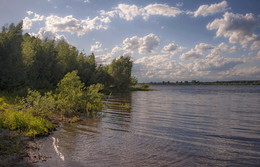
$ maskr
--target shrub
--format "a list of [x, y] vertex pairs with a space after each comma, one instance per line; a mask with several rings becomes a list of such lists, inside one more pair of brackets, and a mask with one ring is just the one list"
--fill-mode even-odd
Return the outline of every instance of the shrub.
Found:
[[103, 107], [103, 104], [102, 99], [104, 95], [102, 95], [104, 94], [99, 92], [105, 87], [101, 84], [94, 84], [96, 85], [92, 85], [87, 88], [86, 97], [86, 102], [87, 100], [86, 107], [86, 112], [100, 111]]
[[57, 101], [57, 109], [58, 109], [63, 113], [73, 113], [79, 111], [83, 108], [84, 108], [84, 83], [81, 82], [79, 76], [77, 76], [77, 71], [72, 71], [64, 76], [64, 78], [58, 83], [57, 92], [57, 97], [56, 95]]
[[77, 71], [73, 71], [67, 74], [66, 74], [64, 78], [58, 83], [57, 94], [56, 98], [57, 100], [57, 109], [66, 114], [78, 112], [89, 112], [98, 111], [102, 109], [103, 105], [102, 98], [103, 98], [103, 94], [99, 92], [105, 87], [101, 84], [98, 84], [92, 85], [87, 88], [84, 87], [84, 83], [81, 82], [79, 76], [77, 76]]
[[43, 96], [37, 91], [29, 89], [28, 88], [28, 92], [27, 97], [22, 99], [21, 102], [25, 110], [30, 112], [35, 116], [37, 116], [45, 118], [50, 118], [52, 114], [55, 110], [56, 104], [55, 100], [51, 92], [48, 92]]
[[43, 118], [34, 116], [31, 113], [27, 112], [20, 111], [6, 110], [0, 117], [1, 127], [10, 129], [11, 130], [17, 130], [27, 136], [34, 136], [44, 134], [49, 132], [49, 130], [53, 128], [53, 126], [50, 122]]

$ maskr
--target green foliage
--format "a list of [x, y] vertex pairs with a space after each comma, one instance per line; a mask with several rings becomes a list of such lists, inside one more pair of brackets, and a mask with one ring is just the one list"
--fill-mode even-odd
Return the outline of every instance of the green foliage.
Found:
[[9, 109], [2, 113], [0, 117], [0, 127], [5, 128], [7, 128], [11, 130], [17, 130], [27, 136], [34, 136], [48, 133], [51, 128], [53, 128], [53, 126], [50, 122], [45, 119], [40, 117], [36, 117], [31, 114], [32, 113], [26, 112], [13, 110]]
[[122, 56], [118, 59], [114, 59], [109, 67], [109, 74], [113, 77], [114, 83], [113, 83], [116, 89], [119, 90], [127, 90], [129, 87], [131, 83], [131, 78], [132, 62], [130, 57], [126, 57]]
[[86, 107], [86, 111], [88, 112], [99, 111], [103, 108], [103, 104], [102, 99], [104, 95], [102, 95], [104, 94], [99, 92], [104, 89], [104, 86], [101, 84], [95, 84], [97, 85], [92, 85], [87, 88], [86, 97], [86, 102], [87, 100]]
[[102, 97], [103, 99], [103, 94], [99, 92], [105, 87], [101, 84], [98, 84], [89, 86], [87, 89], [84, 87], [84, 83], [81, 82], [79, 76], [77, 75], [77, 71], [73, 71], [67, 74], [66, 74], [64, 78], [58, 83], [57, 94], [57, 108], [63, 113], [87, 112], [100, 111], [103, 106]]
[[32, 115], [50, 119], [56, 108], [56, 102], [51, 92], [48, 92], [43, 96], [37, 91], [29, 89], [28, 88], [28, 93], [26, 98], [24, 98], [20, 101], [23, 106], [24, 110], [31, 113]]
[[142, 86], [140, 87], [145, 88], [149, 88], [149, 84], [145, 83], [144, 83], [140, 85]]
[[130, 78], [130, 84], [132, 85], [136, 85], [138, 82], [137, 78], [133, 76]]
[[22, 38], [22, 22], [16, 26], [12, 23], [8, 28], [7, 26], [2, 28], [2, 32], [0, 34], [0, 90], [8, 89], [9, 90], [16, 89], [21, 86], [24, 82], [25, 81], [24, 68], [22, 60], [21, 48]]
[[77, 71], [73, 71], [65, 75], [65, 77], [58, 83], [57, 92], [57, 107], [61, 112], [66, 113], [76, 112], [82, 110], [84, 105], [84, 83], [81, 82], [79, 76], [77, 75]]

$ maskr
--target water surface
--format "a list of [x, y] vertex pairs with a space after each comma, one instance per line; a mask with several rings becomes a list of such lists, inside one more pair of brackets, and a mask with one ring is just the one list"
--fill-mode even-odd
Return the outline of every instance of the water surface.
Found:
[[100, 115], [93, 118], [89, 118], [83, 122], [64, 125], [51, 136], [42, 140], [42, 147], [40, 152], [51, 157], [47, 162], [38, 165], [43, 166], [157, 166], [239, 166], [260, 166], [260, 86], [152, 86], [158, 91], [142, 92], [140, 91], [121, 94], [113, 94], [106, 102], [108, 107], [102, 111]]

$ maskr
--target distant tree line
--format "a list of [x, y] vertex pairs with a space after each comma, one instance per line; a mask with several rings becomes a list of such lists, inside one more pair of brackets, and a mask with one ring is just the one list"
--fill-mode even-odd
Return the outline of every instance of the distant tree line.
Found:
[[202, 82], [195, 80], [191, 80], [193, 81], [188, 82], [190, 81], [180, 81], [172, 82], [168, 81], [156, 82], [151, 82], [148, 84], [153, 85], [260, 85], [260, 81], [258, 80], [253, 80], [243, 81], [245, 80], [239, 81], [223, 81], [207, 82]]
[[40, 89], [52, 89], [56, 88], [58, 82], [68, 73], [76, 70], [82, 82], [87, 86], [98, 83], [103, 84], [107, 88], [111, 88], [118, 90], [123, 90], [128, 89], [132, 81], [136, 82], [135, 78], [131, 77], [132, 63], [130, 57], [121, 57], [113, 60], [111, 64], [103, 66], [104, 65], [97, 65], [94, 54], [88, 56], [83, 53], [78, 51], [76, 47], [72, 46], [64, 41], [47, 40], [49, 39], [42, 40], [28, 34], [23, 34], [22, 29], [23, 22], [16, 25], [12, 24], [2, 27], [2, 30], [0, 34], [0, 90], [11, 90], [23, 88]]

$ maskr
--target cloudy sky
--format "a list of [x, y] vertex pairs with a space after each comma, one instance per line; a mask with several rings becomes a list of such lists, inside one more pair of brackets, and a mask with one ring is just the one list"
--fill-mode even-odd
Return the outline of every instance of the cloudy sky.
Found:
[[24, 24], [23, 28], [25, 32], [43, 39], [46, 38], [60, 40], [65, 40], [87, 54], [94, 52], [97, 62], [101, 64], [105, 64], [109, 63], [120, 55], [131, 56], [134, 63], [133, 69], [133, 73], [141, 82], [146, 81], [173, 81], [196, 80], [205, 81], [228, 80], [260, 80], [260, 0], [202, 0], [198, 1], [184, 0], [89, 0], [0, 0], [0, 25], [2, 26], [8, 23], [17, 23], [23, 19]]

